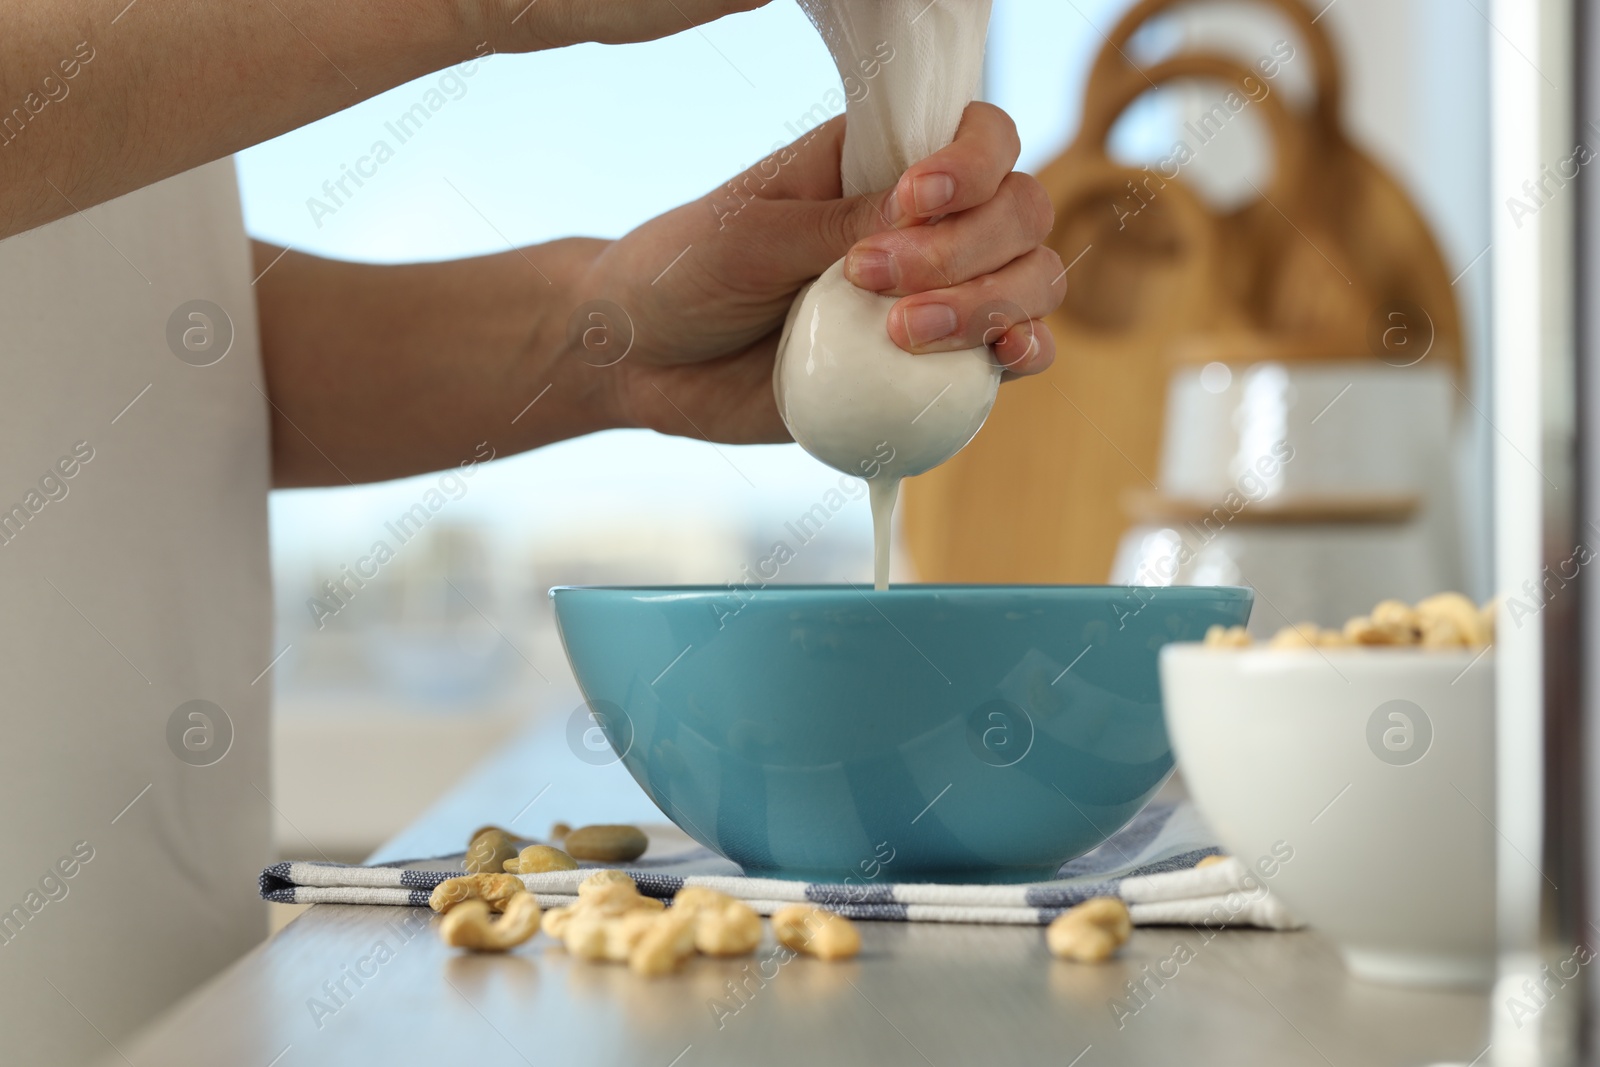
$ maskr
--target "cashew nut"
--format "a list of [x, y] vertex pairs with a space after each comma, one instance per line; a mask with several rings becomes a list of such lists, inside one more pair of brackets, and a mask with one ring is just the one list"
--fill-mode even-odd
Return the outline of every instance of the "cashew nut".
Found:
[[794, 904], [780, 909], [772, 915], [773, 930], [778, 941], [790, 949], [826, 960], [846, 959], [857, 955], [860, 947], [860, 936], [853, 923], [834, 912], [804, 904]]
[[672, 912], [694, 917], [696, 948], [703, 954], [717, 956], [735, 956], [749, 954], [759, 943], [763, 932], [759, 915], [745, 903], [723, 893], [702, 886], [687, 886], [677, 892], [672, 901]]
[[666, 907], [662, 901], [639, 894], [633, 879], [623, 872], [614, 870], [600, 870], [590, 875], [578, 886], [578, 901], [572, 905], [554, 908], [545, 913], [542, 927], [545, 933], [566, 943], [575, 954], [596, 953], [591, 958], [605, 958], [603, 942], [598, 935], [587, 929], [580, 929], [578, 939], [581, 948], [574, 948], [568, 937], [569, 928], [580, 919], [591, 920], [601, 924], [636, 912], [647, 915], [660, 913]]
[[1127, 907], [1120, 899], [1113, 897], [1098, 897], [1083, 902], [1058, 916], [1047, 929], [1046, 940], [1050, 951], [1057, 957], [1083, 963], [1099, 963], [1110, 957], [1131, 936], [1132, 924]]
[[457, 905], [474, 900], [481, 900], [493, 911], [503, 911], [507, 902], [516, 895], [526, 891], [520, 879], [510, 874], [481, 873], [447, 879], [439, 883], [430, 894], [429, 905], [435, 912], [446, 913]]
[[504, 861], [504, 869], [509, 873], [530, 874], [561, 870], [577, 870], [577, 862], [564, 851], [550, 846], [537, 844], [527, 846], [515, 857]]
[[637, 910], [613, 917], [602, 916], [591, 912], [579, 914], [567, 923], [562, 940], [571, 953], [585, 959], [627, 962], [635, 946], [661, 913]]
[[602, 862], [629, 862], [644, 854], [649, 843], [645, 834], [632, 825], [592, 825], [570, 831], [564, 838], [565, 849], [573, 858]]
[[1269, 642], [1269, 648], [1284, 650], [1314, 648], [1319, 642], [1320, 628], [1314, 623], [1303, 622], [1281, 629]]
[[1251, 646], [1251, 639], [1245, 627], [1241, 626], [1224, 626], [1216, 623], [1207, 630], [1204, 641], [1206, 646], [1220, 648], [1242, 648]]
[[693, 912], [697, 913], [705, 909], [720, 909], [737, 899], [719, 891], [702, 886], [692, 885], [680, 888], [672, 898], [672, 908], [681, 909], [684, 913]]
[[[1418, 646], [1429, 649], [1482, 648], [1494, 642], [1494, 602], [1479, 607], [1463, 594], [1449, 592], [1425, 598], [1414, 607], [1395, 599], [1379, 602], [1369, 615], [1350, 618], [1340, 630], [1322, 629], [1309, 621], [1283, 628], [1268, 643], [1268, 648], [1287, 649], [1381, 646]], [[1217, 624], [1206, 631], [1205, 646], [1215, 648], [1249, 647], [1251, 641], [1242, 627], [1225, 628]]]
[[1492, 629], [1485, 625], [1483, 614], [1476, 604], [1462, 594], [1446, 592], [1429, 597], [1417, 603], [1416, 609], [1423, 645], [1427, 647], [1448, 647], [1461, 646], [1480, 648], [1492, 641]]
[[703, 954], [714, 956], [740, 956], [753, 952], [761, 940], [762, 927], [759, 915], [742, 901], [733, 901], [724, 908], [703, 910], [694, 920], [695, 934], [695, 947]]
[[1369, 616], [1356, 616], [1348, 620], [1342, 630], [1345, 640], [1354, 645], [1380, 645], [1390, 643], [1387, 635], [1375, 625]]
[[671, 973], [695, 952], [694, 921], [691, 915], [635, 910], [620, 915], [608, 916], [592, 911], [580, 911], [570, 916], [564, 925], [562, 940], [568, 951], [579, 958], [594, 961], [627, 962], [636, 973], [649, 976]]
[[1384, 643], [1408, 645], [1417, 643], [1420, 638], [1420, 628], [1417, 612], [1403, 601], [1391, 599], [1380, 602], [1370, 613], [1370, 620], [1373, 626], [1384, 639]]
[[515, 858], [518, 851], [514, 839], [504, 831], [494, 827], [484, 827], [471, 840], [463, 860], [463, 868], [471, 873], [502, 872], [506, 860]]
[[649, 977], [672, 973], [681, 967], [695, 952], [696, 934], [694, 916], [690, 914], [676, 915], [669, 911], [650, 917], [650, 922], [643, 930], [628, 955], [629, 968], [636, 974]]
[[569, 906], [558, 906], [544, 912], [541, 924], [543, 932], [555, 939], [564, 941], [565, 931], [574, 915], [574, 909]]
[[605, 959], [608, 939], [606, 928], [608, 924], [607, 918], [591, 912], [579, 912], [568, 917], [562, 927], [561, 939], [568, 952], [583, 959], [598, 960]]
[[531, 938], [540, 928], [541, 910], [533, 894], [522, 892], [509, 901], [500, 920], [491, 922], [489, 905], [484, 900], [469, 900], [451, 909], [440, 925], [440, 935], [447, 944], [476, 951], [502, 952], [521, 944]]
[[588, 893], [580, 892], [579, 901], [574, 907], [602, 916], [613, 917], [634, 910], [661, 911], [665, 904], [657, 899], [642, 896], [633, 885], [613, 882], [592, 887]]

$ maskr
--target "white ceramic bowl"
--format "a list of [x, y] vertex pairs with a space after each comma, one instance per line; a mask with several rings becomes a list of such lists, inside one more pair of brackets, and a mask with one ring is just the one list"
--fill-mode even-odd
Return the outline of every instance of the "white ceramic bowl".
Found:
[[1162, 649], [1161, 674], [1165, 716], [1185, 782], [1199, 810], [1231, 853], [1258, 869], [1283, 904], [1335, 941], [1352, 973], [1377, 981], [1432, 985], [1487, 985], [1493, 977], [1494, 943], [1493, 715], [1494, 655], [1413, 649], [1227, 650], [1182, 643]]

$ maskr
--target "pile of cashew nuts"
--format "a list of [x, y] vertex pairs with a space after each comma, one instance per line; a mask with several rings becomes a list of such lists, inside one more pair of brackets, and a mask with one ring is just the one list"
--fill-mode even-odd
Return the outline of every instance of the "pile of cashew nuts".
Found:
[[[521, 847], [503, 830], [488, 826], [474, 834], [463, 864], [469, 874], [444, 880], [431, 892], [430, 907], [444, 916], [439, 933], [446, 944], [480, 952], [504, 952], [528, 941], [542, 930], [580, 960], [625, 962], [636, 975], [657, 976], [675, 973], [693, 956], [733, 957], [751, 954], [762, 940], [762, 918], [745, 902], [703, 886], [685, 886], [673, 896], [670, 908], [660, 899], [641, 894], [633, 878], [622, 870], [599, 869], [580, 882], [576, 903], [543, 911], [518, 875], [577, 868], [577, 858], [624, 863], [638, 858], [649, 844], [645, 834], [632, 826], [593, 826], [575, 830], [558, 823], [550, 836], [568, 848], [536, 843]], [[1059, 914], [1046, 931], [1046, 943], [1053, 956], [1077, 962], [1098, 963], [1110, 958], [1130, 937], [1132, 925], [1127, 906], [1116, 897], [1096, 897]], [[849, 919], [822, 908], [796, 903], [777, 910], [770, 919], [775, 939], [788, 949], [822, 960], [846, 960], [858, 955], [861, 935]]]
[[[696, 954], [723, 957], [753, 953], [763, 937], [760, 916], [744, 902], [706, 887], [688, 886], [677, 892], [669, 909], [662, 900], [642, 895], [630, 875], [615, 869], [598, 870], [582, 881], [575, 904], [543, 911], [518, 875], [577, 868], [577, 858], [623, 863], [638, 858], [649, 844], [644, 834], [632, 826], [592, 826], [573, 831], [559, 823], [550, 837], [567, 845], [565, 849], [539, 843], [518, 848], [512, 836], [492, 826], [474, 833], [463, 866], [471, 873], [442, 881], [430, 894], [430, 907], [444, 916], [439, 932], [446, 944], [482, 952], [504, 952], [527, 941], [540, 931], [561, 942], [569, 953], [584, 960], [625, 962], [636, 975], [656, 976], [674, 973]], [[850, 920], [825, 909], [799, 904], [782, 908], [772, 916], [772, 929], [778, 942], [793, 951], [824, 960], [848, 959], [859, 953], [860, 935]]]
[[[1351, 618], [1339, 629], [1323, 629], [1308, 621], [1284, 627], [1267, 643], [1267, 647], [1283, 650], [1315, 648], [1412, 647], [1435, 650], [1480, 650], [1494, 642], [1494, 602], [1480, 606], [1461, 593], [1447, 592], [1428, 597], [1413, 606], [1398, 600], [1382, 600], [1368, 615]], [[1205, 645], [1216, 648], [1249, 648], [1253, 641], [1244, 627], [1214, 625], [1206, 632]]]

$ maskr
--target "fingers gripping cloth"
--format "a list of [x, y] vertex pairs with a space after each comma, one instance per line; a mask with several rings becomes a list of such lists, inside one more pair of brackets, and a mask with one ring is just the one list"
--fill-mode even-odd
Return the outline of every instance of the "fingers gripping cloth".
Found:
[[[984, 347], [914, 356], [896, 346], [888, 334], [889, 313], [897, 300], [854, 287], [845, 277], [842, 259], [798, 295], [784, 328], [773, 378], [778, 408], [791, 434], [807, 451], [830, 466], [886, 488], [891, 496], [900, 478], [924, 472], [955, 454], [977, 433], [992, 406], [1001, 373]], [[868, 91], [849, 93], [841, 172], [844, 195], [869, 195], [893, 187], [907, 168], [950, 144], [978, 87], [991, 0], [800, 0], [801, 7], [819, 30], [846, 84], [865, 83]], [[898, 257], [921, 257], [909, 243], [894, 247]], [[919, 344], [936, 338], [912, 337]]]

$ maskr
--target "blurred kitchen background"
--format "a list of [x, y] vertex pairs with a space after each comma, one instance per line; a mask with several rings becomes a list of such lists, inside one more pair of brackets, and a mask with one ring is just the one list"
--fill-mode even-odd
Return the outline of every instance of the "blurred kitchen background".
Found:
[[[1389, 173], [1433, 234], [1450, 310], [1426, 328], [1460, 340], [1417, 367], [1359, 339], [1336, 352], [1277, 351], [1271, 331], [1227, 316], [1187, 355], [1119, 349], [1114, 328], [1080, 334], [1092, 358], [1156, 360], [1158, 383], [1125, 425], [1059, 379], [1006, 387], [1038, 402], [1031, 474], [962, 515], [963, 479], [992, 483], [977, 442], [967, 466], [910, 494], [898, 579], [1241, 582], [1257, 586], [1263, 632], [1292, 617], [1332, 624], [1388, 593], [1419, 596], [1452, 585], [1480, 598], [1488, 593], [1486, 300], [1489, 233], [1486, 71], [1493, 30], [1475, 5], [1448, 0], [1313, 0], [1299, 29], [1269, 4], [1213, 3], [1181, 7], [1132, 36], [1125, 51], [1141, 65], [1187, 49], [1227, 55], [1250, 67], [1288, 41], [1269, 88], [1299, 114], [1317, 92], [1305, 25], [1332, 41], [1343, 76], [1342, 116], [1351, 141]], [[794, 446], [735, 448], [632, 431], [603, 434], [496, 462], [443, 487], [438, 474], [367, 487], [275, 492], [271, 506], [277, 621], [275, 789], [282, 851], [358, 859], [407, 823], [482, 756], [531, 727], [561, 746], [581, 700], [565, 664], [545, 591], [562, 583], [725, 583], [766, 555], [841, 479]], [[838, 76], [821, 42], [791, 0], [651, 44], [490, 58], [464, 79], [424, 78], [238, 156], [247, 223], [255, 236], [312, 253], [375, 263], [460, 257], [571, 235], [614, 236], [723, 182], [843, 105]], [[1023, 169], [1043, 173], [1079, 133], [1089, 71], [1128, 0], [995, 0], [985, 93], [1020, 125]], [[1209, 137], [1179, 178], [1211, 216], [1228, 213], [1277, 190], [1271, 108], [1247, 107]], [[1213, 79], [1141, 89], [1109, 130], [1109, 156], [1130, 166], [1157, 165], [1229, 89]], [[871, 580], [870, 514], [855, 495], [798, 550], [780, 582]], [[337, 211], [313, 213], [307, 205], [432, 87], [447, 101]], [[585, 811], [547, 801], [516, 825], [537, 834], [555, 817], [587, 822], [637, 811], [640, 798], [619, 765], [594, 767]], [[1183, 569], [1159, 566], [1239, 484], [1244, 467], [1288, 435], [1296, 455], [1205, 537]], [[344, 575], [433, 487], [446, 499], [378, 574], [340, 604], [322, 586]], [[1353, 270], [1307, 223], [1315, 205], [1268, 203], [1340, 277]], [[1068, 285], [1124, 284], [1079, 230], [1060, 235], [1088, 246]], [[1182, 259], [1182, 220], [1145, 230], [1143, 255]], [[1109, 444], [1092, 486], [1050, 462]], [[1029, 532], [978, 555], [984, 521]], [[1344, 316], [1355, 338], [1369, 338], [1377, 310]], [[1126, 211], [1102, 200], [1091, 230]], [[533, 398], [507, 397], [507, 424]], [[1068, 187], [1081, 168], [1070, 164], [1050, 188]], [[1157, 193], [1152, 220], [1179, 199]]]

